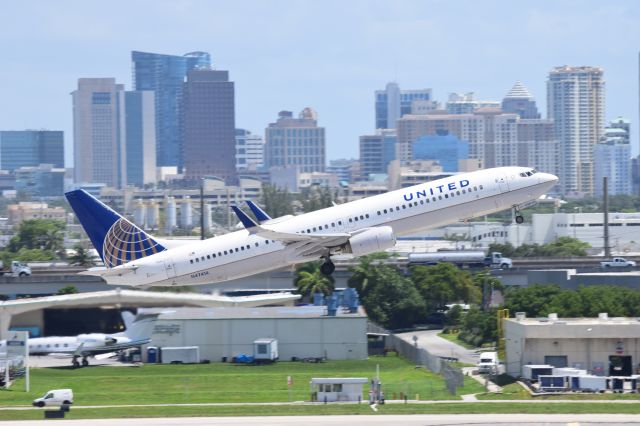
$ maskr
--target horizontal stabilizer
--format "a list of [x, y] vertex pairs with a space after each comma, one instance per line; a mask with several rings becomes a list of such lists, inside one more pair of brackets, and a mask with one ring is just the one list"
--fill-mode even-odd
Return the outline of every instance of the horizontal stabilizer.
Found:
[[239, 208], [235, 205], [230, 205], [231, 208], [239, 219], [243, 225], [247, 230], [253, 231], [253, 229], [257, 227], [257, 224]]
[[247, 200], [246, 203], [254, 214], [256, 218], [257, 218], [259, 223], [262, 223], [271, 220], [272, 218], [258, 206], [256, 204], [249, 200]]
[[102, 277], [121, 276], [130, 273], [134, 272], [139, 268], [134, 265], [128, 265], [126, 266], [120, 266], [113, 268], [108, 269], [103, 267], [90, 268], [89, 270], [84, 271], [77, 273], [80, 275], [97, 276]]

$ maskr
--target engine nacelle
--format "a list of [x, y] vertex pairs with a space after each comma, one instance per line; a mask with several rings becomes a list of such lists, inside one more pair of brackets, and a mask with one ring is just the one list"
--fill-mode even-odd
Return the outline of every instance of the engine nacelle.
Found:
[[385, 250], [394, 246], [396, 242], [396, 238], [391, 227], [387, 226], [370, 228], [350, 238], [347, 243], [344, 250], [345, 253], [351, 253], [357, 256], [361, 256]]

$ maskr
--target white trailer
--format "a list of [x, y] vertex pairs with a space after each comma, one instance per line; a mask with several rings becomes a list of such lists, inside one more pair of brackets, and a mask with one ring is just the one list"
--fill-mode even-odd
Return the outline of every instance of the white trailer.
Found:
[[161, 347], [161, 362], [164, 364], [188, 364], [199, 363], [200, 361], [199, 346], [189, 346], [185, 347]]
[[277, 339], [273, 338], [262, 338], [254, 341], [254, 360], [257, 362], [273, 362], [277, 361], [279, 357], [278, 352], [278, 343]]

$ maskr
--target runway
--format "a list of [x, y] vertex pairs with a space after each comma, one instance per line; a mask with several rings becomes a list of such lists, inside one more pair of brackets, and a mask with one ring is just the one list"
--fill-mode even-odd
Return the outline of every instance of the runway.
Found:
[[[317, 416], [229, 417], [148, 418], [130, 419], [106, 419], [56, 420], [55, 424], [59, 426], [74, 426], [87, 425], [106, 426], [110, 425], [127, 426], [210, 426], [237, 426], [241, 425], [254, 426], [283, 426], [304, 424], [306, 426], [343, 426], [349, 424], [361, 424], [369, 426], [385, 426], [391, 424], [402, 424], [402, 426], [428, 426], [432, 425], [447, 426], [469, 425], [478, 426], [512, 425], [525, 426], [538, 426], [543, 425], [556, 426], [635, 425], [640, 423], [640, 415], [614, 414], [582, 414], [578, 415], [564, 414], [551, 414], [547, 415], [533, 414], [467, 414], [453, 415], [415, 415]], [[14, 421], [2, 422], [2, 426], [40, 426], [47, 421]]]

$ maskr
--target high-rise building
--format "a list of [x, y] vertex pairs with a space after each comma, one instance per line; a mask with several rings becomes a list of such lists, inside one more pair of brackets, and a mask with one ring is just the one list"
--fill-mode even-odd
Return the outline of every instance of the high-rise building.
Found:
[[62, 131], [33, 130], [25, 130], [23, 131], [0, 131], [0, 169], [10, 171], [23, 167], [36, 167], [41, 164], [50, 164], [57, 168], [64, 168], [64, 137]]
[[394, 82], [389, 82], [384, 90], [379, 90], [375, 91], [375, 115], [376, 129], [392, 129], [396, 127], [397, 120], [403, 116], [412, 113], [412, 108], [419, 106], [421, 110], [430, 109], [430, 105], [435, 110], [436, 104], [432, 99], [432, 89], [408, 90], [400, 90], [399, 85]]
[[473, 92], [463, 93], [450, 93], [448, 102], [446, 104], [446, 111], [450, 114], [470, 114], [481, 108], [500, 108], [500, 103], [493, 101], [486, 101], [476, 100]]
[[234, 83], [229, 80], [228, 71], [206, 70], [193, 70], [188, 72], [186, 81], [184, 85], [182, 109], [184, 116], [184, 132], [183, 153], [185, 173], [185, 179], [197, 179], [209, 176], [216, 176], [232, 184], [236, 183], [235, 152], [235, 114]]
[[594, 148], [594, 192], [596, 196], [602, 196], [603, 192], [603, 178], [607, 176], [607, 186], [609, 195], [628, 195], [632, 194], [632, 180], [630, 139], [629, 136], [630, 124], [628, 120], [620, 117], [611, 122], [609, 126], [604, 129], [604, 134], [600, 142]]
[[277, 121], [265, 129], [265, 161], [268, 168], [274, 167], [283, 168], [297, 168], [301, 173], [324, 172], [326, 163], [325, 132], [324, 127], [319, 127], [317, 123], [317, 113], [311, 108], [306, 108], [300, 113], [298, 118], [294, 118], [291, 111], [281, 111]]
[[522, 119], [516, 114], [506, 114], [495, 108], [482, 108], [471, 114], [457, 114], [435, 113], [424, 115], [408, 115], [398, 121], [398, 141], [396, 145], [397, 157], [403, 166], [424, 154], [412, 152], [415, 146], [424, 151], [430, 150], [427, 142], [439, 142], [449, 136], [468, 143], [468, 159], [480, 161], [483, 167], [520, 166], [530, 166], [549, 173], [556, 173], [558, 144], [554, 134], [553, 120]]
[[469, 142], [458, 139], [455, 135], [449, 134], [447, 135], [436, 135], [422, 136], [416, 139], [413, 143], [412, 152], [413, 160], [435, 160], [441, 165], [443, 172], [459, 172], [461, 162], [468, 160], [469, 152]]
[[141, 186], [148, 183], [154, 183], [156, 175], [154, 93], [149, 91], [126, 92], [123, 85], [116, 83], [114, 78], [80, 78], [78, 82], [78, 89], [72, 92], [74, 129], [74, 182], [79, 183], [103, 183], [111, 187], [120, 187], [128, 185]]
[[522, 83], [517, 81], [502, 101], [502, 110], [506, 113], [516, 113], [523, 119], [538, 119], [540, 118], [534, 97], [530, 93], [526, 87]]
[[36, 197], [59, 197], [63, 194], [66, 174], [66, 169], [53, 167], [53, 164], [41, 164], [34, 167], [20, 167], [14, 171], [15, 177], [15, 189], [19, 191], [24, 191]]
[[249, 130], [241, 129], [236, 129], [235, 137], [236, 151], [235, 157], [236, 165], [236, 171], [240, 173], [248, 171], [252, 172], [256, 171], [264, 166], [264, 148], [265, 144], [263, 138], [259, 135], [252, 134]]
[[156, 182], [156, 134], [155, 111], [155, 97], [153, 91], [127, 91], [120, 97], [119, 116], [120, 125], [125, 127], [120, 131], [121, 145], [125, 147], [121, 151], [121, 172], [123, 185], [130, 185], [142, 188], [145, 184], [152, 184]]
[[181, 116], [181, 101], [184, 81], [188, 71], [196, 69], [209, 69], [211, 65], [210, 55], [205, 52], [193, 52], [180, 56], [136, 51], [132, 51], [133, 84], [136, 91], [146, 91], [150, 90], [155, 92], [155, 104], [157, 149], [157, 160], [158, 166], [177, 166], [182, 167], [182, 137], [180, 120]]
[[335, 175], [340, 185], [358, 180], [360, 176], [360, 161], [353, 159], [336, 159], [328, 161], [330, 162], [326, 169], [327, 173]]
[[605, 106], [605, 85], [602, 68], [585, 66], [577, 67], [563, 66], [554, 68], [549, 74], [547, 84], [547, 100], [548, 118], [553, 119], [555, 123], [556, 135], [560, 144], [560, 162], [559, 173], [561, 190], [565, 194], [577, 195], [594, 194], [593, 150], [595, 145], [600, 141], [603, 134]]
[[387, 173], [387, 168], [390, 162], [396, 158], [395, 153], [395, 148], [397, 139], [397, 135], [395, 129], [378, 129], [375, 135], [366, 135], [360, 136], [359, 148], [360, 156], [360, 168], [361, 174], [364, 179], [368, 179], [369, 175], [374, 174], [382, 174]]
[[118, 122], [118, 95], [124, 91], [124, 86], [115, 82], [115, 78], [79, 78], [78, 83], [78, 89], [72, 92], [74, 132], [74, 181], [78, 183], [104, 183], [112, 187], [120, 187], [120, 144]]

